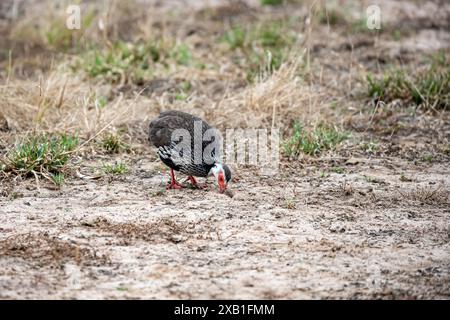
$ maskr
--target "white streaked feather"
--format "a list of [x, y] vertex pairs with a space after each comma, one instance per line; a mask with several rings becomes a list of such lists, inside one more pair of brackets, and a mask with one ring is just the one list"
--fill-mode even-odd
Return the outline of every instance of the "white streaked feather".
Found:
[[192, 157], [188, 156], [182, 156], [181, 154], [182, 148], [180, 148], [178, 144], [173, 143], [169, 146], [162, 146], [158, 149], [158, 153], [161, 157], [165, 159], [169, 159], [177, 166], [188, 166], [192, 164]]

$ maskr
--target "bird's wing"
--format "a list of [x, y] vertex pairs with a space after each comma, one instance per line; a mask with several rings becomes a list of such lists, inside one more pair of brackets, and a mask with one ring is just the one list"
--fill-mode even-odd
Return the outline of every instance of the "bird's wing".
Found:
[[158, 148], [158, 155], [162, 158], [171, 160], [173, 164], [177, 167], [179, 167], [188, 166], [192, 164], [192, 157], [187, 153], [186, 152], [182, 144], [171, 143], [171, 145], [162, 146]]
[[185, 119], [177, 116], [163, 116], [155, 119], [150, 123], [149, 138], [150, 142], [157, 147], [164, 146], [169, 146], [172, 142], [172, 134], [174, 130], [186, 128], [187, 124]]
[[201, 119], [197, 117], [184, 112], [173, 110], [169, 110], [161, 113], [158, 118], [154, 119], [150, 124], [149, 136], [149, 140], [154, 146], [159, 147], [165, 145], [169, 145], [172, 141], [172, 134], [174, 130], [179, 129], [185, 129], [189, 132], [191, 136], [191, 140], [193, 139], [194, 125], [195, 121], [201, 121], [202, 125], [202, 133], [211, 128], [206, 122]]
[[[166, 147], [161, 149], [160, 154], [163, 158], [169, 158], [182, 164], [186, 163], [189, 158], [189, 154], [192, 158], [199, 159], [205, 157], [209, 158], [208, 162], [214, 162], [220, 158], [222, 139], [218, 130], [209, 126], [206, 122], [195, 116], [179, 111], [171, 110], [162, 112], [159, 117], [153, 120], [150, 125], [149, 135], [149, 139], [152, 144], [159, 148]], [[176, 129], [185, 129], [191, 138], [186, 141], [182, 141], [181, 146], [179, 142], [177, 147], [175, 147], [172, 135]], [[194, 130], [195, 121], [201, 121], [202, 128], [201, 132]], [[194, 146], [195, 141], [202, 141], [201, 151]], [[190, 153], [186, 154], [185, 150], [187, 150], [189, 145], [189, 140], [191, 145]], [[194, 158], [194, 153], [199, 151], [202, 153]], [[201, 136], [193, 136], [196, 134]], [[206, 155], [203, 154], [206, 150]]]

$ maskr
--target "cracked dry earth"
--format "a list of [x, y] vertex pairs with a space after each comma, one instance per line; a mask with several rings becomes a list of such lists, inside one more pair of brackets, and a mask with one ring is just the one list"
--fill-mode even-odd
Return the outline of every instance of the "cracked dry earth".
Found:
[[450, 298], [450, 214], [448, 192], [449, 170], [446, 164], [420, 164], [375, 158], [340, 160], [345, 167], [345, 174], [331, 173], [322, 177], [313, 166], [295, 167], [283, 164], [277, 177], [261, 177], [253, 167], [235, 169], [234, 199], [218, 194], [213, 185], [207, 190], [183, 189], [163, 192], [167, 177], [158, 162], [150, 159], [136, 160], [129, 175], [115, 179], [70, 181], [59, 192], [41, 187], [39, 192], [32, 181], [25, 181], [14, 198], [0, 198], [0, 298], [65, 298], [161, 298], [270, 298], [401, 298]]

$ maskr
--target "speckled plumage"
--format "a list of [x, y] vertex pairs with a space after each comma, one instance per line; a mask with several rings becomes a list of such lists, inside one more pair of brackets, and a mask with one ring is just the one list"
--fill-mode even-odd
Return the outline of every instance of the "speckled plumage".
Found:
[[[212, 132], [218, 133], [219, 132], [200, 118], [184, 112], [172, 110], [163, 112], [155, 119], [150, 123], [149, 134], [149, 141], [158, 148], [158, 154], [163, 163], [173, 169], [189, 176], [206, 177], [216, 162], [220, 162], [219, 156], [220, 144], [220, 139], [216, 140], [212, 140], [215, 147], [210, 155], [203, 156], [205, 149], [212, 141], [202, 141], [203, 134], [209, 129], [216, 130]], [[176, 141], [172, 141], [172, 135], [175, 129], [186, 129], [190, 136], [190, 148], [191, 152], [190, 157], [187, 152], [185, 158], [183, 155], [185, 148], [189, 148], [189, 144]], [[195, 148], [194, 143], [195, 139], [200, 142], [201, 147]], [[231, 174], [227, 166], [225, 174], [229, 174], [227, 178], [231, 178]], [[199, 129], [201, 123], [201, 130], [196, 130], [194, 128], [196, 121]]]

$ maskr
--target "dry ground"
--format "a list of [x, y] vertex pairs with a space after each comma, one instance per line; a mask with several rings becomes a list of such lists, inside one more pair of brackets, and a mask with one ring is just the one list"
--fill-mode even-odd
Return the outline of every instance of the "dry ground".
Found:
[[[101, 6], [86, 34], [70, 36], [75, 43], [83, 42], [82, 48], [62, 48], [60, 36], [48, 37], [48, 32], [64, 13], [64, 6], [41, 11], [19, 6], [16, 20], [0, 13], [0, 47], [9, 49], [0, 51], [0, 154], [3, 158], [26, 134], [77, 132], [83, 144], [65, 169], [66, 181], [60, 188], [40, 176], [39, 183], [32, 177], [18, 176], [6, 170], [0, 174], [0, 299], [172, 298], [205, 298], [326, 299], [347, 298], [450, 299], [449, 109], [413, 108], [400, 98], [380, 106], [367, 97], [365, 75], [370, 72], [379, 75], [393, 65], [417, 70], [428, 63], [426, 59], [440, 50], [449, 61], [450, 35], [450, 6], [444, 1], [379, 1], [384, 19], [382, 32], [354, 31], [357, 26], [347, 22], [321, 22], [311, 2], [304, 1], [279, 7], [260, 7], [259, 2], [185, 1], [190, 9], [181, 11], [176, 0], [157, 5], [151, 1], [137, 1], [138, 5], [145, 4], [147, 10], [134, 10], [112, 1], [104, 18]], [[161, 110], [176, 108], [200, 115], [220, 128], [278, 126], [286, 140], [292, 133], [293, 120], [298, 119], [309, 129], [322, 120], [350, 133], [350, 139], [315, 156], [283, 154], [278, 175], [266, 176], [255, 166], [233, 166], [233, 199], [218, 193], [211, 181], [209, 190], [164, 190], [169, 176], [146, 141], [146, 128], [150, 119]], [[93, 40], [106, 48], [119, 39], [133, 43], [156, 36], [188, 46], [192, 62], [176, 64], [172, 54], [168, 54], [165, 67], [158, 63], [152, 76], [141, 81], [129, 74], [110, 81], [106, 75], [93, 78], [76, 62]], [[218, 39], [233, 25], [248, 25], [262, 20], [291, 17], [297, 37], [290, 53], [278, 71], [252, 81], [246, 80], [248, 64], [235, 63], [244, 57], [239, 50], [231, 51]], [[113, 155], [101, 149], [101, 137], [107, 132], [120, 135], [128, 147]], [[328, 8], [342, 7], [348, 19], [365, 11], [366, 2], [326, 2]], [[120, 175], [102, 174], [103, 163], [125, 162], [129, 171]], [[47, 36], [29, 31], [35, 23]], [[99, 17], [103, 17], [107, 30], [98, 30]], [[49, 16], [37, 18], [34, 12], [49, 12]], [[314, 22], [309, 26], [305, 23], [309, 14]], [[0, 11], [10, 12], [6, 1]], [[36, 6], [50, 6], [36, 0]]]

